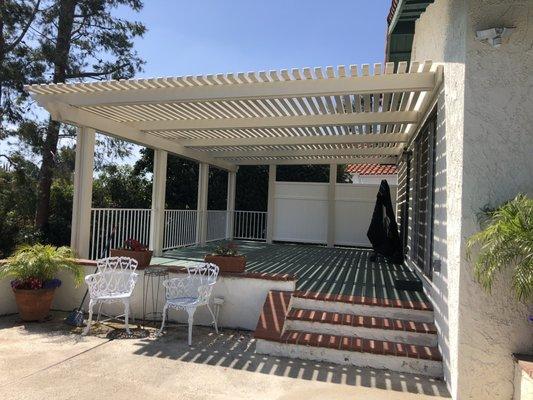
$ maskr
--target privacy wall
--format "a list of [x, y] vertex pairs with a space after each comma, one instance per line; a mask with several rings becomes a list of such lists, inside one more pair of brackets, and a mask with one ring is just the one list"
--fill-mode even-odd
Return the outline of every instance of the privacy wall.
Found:
[[[275, 182], [275, 203], [274, 240], [307, 243], [326, 243], [328, 226], [328, 193], [329, 183]], [[371, 246], [366, 236], [372, 215], [379, 186], [378, 184], [336, 184], [335, 191], [334, 209], [335, 245]], [[396, 187], [391, 185], [391, 196], [394, 202], [396, 198]]]

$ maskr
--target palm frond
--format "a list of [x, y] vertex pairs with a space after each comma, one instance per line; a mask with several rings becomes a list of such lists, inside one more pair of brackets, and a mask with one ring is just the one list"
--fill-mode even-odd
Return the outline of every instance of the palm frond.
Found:
[[49, 245], [36, 244], [31, 246], [27, 245], [19, 247], [15, 253], [8, 259], [6, 264], [0, 270], [0, 278], [11, 277], [22, 280], [30, 278], [37, 278], [43, 281], [53, 279], [60, 270], [65, 270], [73, 274], [76, 285], [80, 284], [83, 280], [84, 272], [82, 267], [75, 262], [73, 253], [71, 249], [67, 247], [56, 247]]
[[474, 248], [479, 250], [474, 265], [474, 276], [483, 288], [490, 292], [495, 278], [504, 268], [514, 268], [512, 286], [518, 299], [524, 301], [533, 300], [533, 200], [520, 193], [516, 198], [493, 210], [489, 210], [485, 212], [486, 217], [481, 219], [482, 230], [469, 238], [467, 244], [467, 257], [470, 261]]

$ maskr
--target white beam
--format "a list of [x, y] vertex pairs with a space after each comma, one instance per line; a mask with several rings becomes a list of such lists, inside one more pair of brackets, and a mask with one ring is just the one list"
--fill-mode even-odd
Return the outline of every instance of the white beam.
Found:
[[74, 182], [74, 192], [71, 229], [71, 246], [77, 257], [87, 259], [89, 258], [92, 192], [94, 159], [95, 137], [95, 130], [85, 127], [77, 127], [76, 152]]
[[204, 245], [206, 244], [207, 236], [207, 209], [208, 193], [209, 171], [209, 164], [204, 163], [200, 163], [199, 166], [198, 191], [197, 202], [197, 218], [196, 241], [197, 244]]
[[231, 160], [237, 165], [300, 165], [323, 164], [329, 164], [333, 163], [342, 164], [365, 164], [369, 163], [376, 164], [396, 164], [399, 159], [395, 156], [389, 157], [328, 157], [315, 159], [311, 158], [307, 159], [283, 159], [285, 158], [275, 159], [264, 158], [262, 159], [249, 159]]
[[226, 238], [232, 241], [234, 232], [234, 214], [235, 208], [236, 186], [236, 172], [228, 172], [227, 195], [227, 215]]
[[276, 175], [276, 165], [272, 163], [269, 167], [268, 195], [267, 206], [267, 225], [266, 242], [271, 244], [273, 241], [274, 232], [275, 216], [275, 197]]
[[253, 128], [257, 129], [268, 128], [338, 126], [353, 125], [378, 124], [415, 123], [418, 119], [418, 113], [415, 111], [388, 111], [384, 112], [370, 112], [335, 114], [326, 114], [294, 116], [268, 117], [226, 118], [198, 119], [176, 120], [164, 120], [133, 122], [128, 124], [142, 131], [175, 130], [199, 130], [222, 129], [244, 129]]
[[291, 137], [267, 137], [245, 138], [209, 138], [180, 140], [180, 144], [186, 147], [250, 146], [287, 145], [326, 144], [346, 144], [369, 143], [402, 143], [408, 141], [408, 135], [404, 133], [390, 133], [386, 134], [360, 134], [338, 135], [293, 136]]
[[[137, 89], [131, 88], [122, 90], [86, 91], [75, 93], [66, 93], [50, 95], [31, 94], [37, 101], [45, 97], [58, 99], [65, 103], [81, 106], [133, 104], [140, 103], [183, 102], [217, 100], [226, 100], [287, 97], [303, 97], [394, 92], [431, 90], [434, 85], [434, 75], [431, 71], [413, 74], [388, 74], [373, 76], [343, 77], [323, 79], [282, 80], [267, 82], [258, 82], [239, 84], [223, 84], [169, 87], [158, 87]], [[26, 87], [30, 92], [32, 87]]]
[[152, 197], [150, 230], [150, 249], [153, 250], [155, 256], [161, 256], [163, 247], [165, 218], [164, 214], [165, 208], [166, 186], [167, 166], [167, 152], [165, 151], [156, 149], [154, 152], [153, 173]]
[[300, 149], [278, 150], [250, 150], [228, 151], [210, 151], [209, 154], [215, 158], [225, 158], [250, 157], [281, 157], [314, 156], [343, 156], [347, 157], [359, 155], [398, 155], [398, 147], [384, 147], [382, 148], [376, 147], [374, 148], [345, 148], [323, 149]]
[[328, 198], [328, 209], [327, 232], [327, 247], [334, 247], [335, 241], [335, 195], [337, 179], [337, 164], [332, 163], [330, 166], [329, 175]]
[[85, 126], [93, 128], [99, 132], [104, 133], [117, 138], [133, 142], [147, 147], [164, 150], [186, 158], [201, 162], [206, 162], [226, 170], [235, 170], [235, 166], [220, 160], [211, 159], [204, 153], [187, 148], [176, 142], [153, 135], [149, 135], [138, 130], [128, 125], [107, 119], [92, 113], [64, 104], [57, 103], [53, 105], [54, 113], [53, 118], [58, 121], [67, 123], [71, 123], [77, 126]]

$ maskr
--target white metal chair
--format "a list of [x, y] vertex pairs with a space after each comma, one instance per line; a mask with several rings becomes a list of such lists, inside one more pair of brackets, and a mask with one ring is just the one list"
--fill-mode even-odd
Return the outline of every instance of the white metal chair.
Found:
[[162, 282], [165, 288], [166, 301], [162, 315], [162, 322], [159, 334], [163, 331], [169, 308], [172, 308], [186, 311], [188, 315], [188, 341], [189, 347], [192, 343], [192, 331], [194, 314], [198, 306], [206, 305], [213, 319], [215, 330], [218, 334], [218, 330], [216, 318], [209, 304], [211, 294], [219, 273], [219, 267], [213, 264], [205, 263], [190, 267], [187, 267], [187, 276], [168, 279]]
[[[138, 275], [135, 271], [138, 264], [137, 260], [127, 257], [109, 257], [97, 261], [97, 272], [85, 277], [90, 297], [89, 306], [89, 317], [85, 328], [81, 335], [85, 335], [89, 332], [93, 315], [93, 307], [97, 304], [118, 302], [122, 302], [124, 306], [124, 314], [117, 316], [116, 318], [124, 316], [126, 333], [131, 334], [128, 323], [129, 321], [129, 302], [137, 280]], [[100, 318], [100, 310], [97, 317]]]

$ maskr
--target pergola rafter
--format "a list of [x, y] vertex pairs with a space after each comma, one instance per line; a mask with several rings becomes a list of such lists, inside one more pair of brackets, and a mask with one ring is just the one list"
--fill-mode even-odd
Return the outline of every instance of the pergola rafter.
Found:
[[425, 109], [441, 78], [442, 70], [428, 62], [420, 64], [414, 61], [408, 69], [407, 63], [375, 65], [373, 69], [368, 65], [331, 68], [308, 68], [277, 71], [112, 81], [91, 83], [32, 85], [26, 88], [38, 102], [50, 111], [54, 119], [80, 126], [85, 126], [110, 135], [230, 170], [243, 163], [324, 163], [324, 160], [343, 162], [350, 158], [371, 158], [394, 163], [424, 115]]

